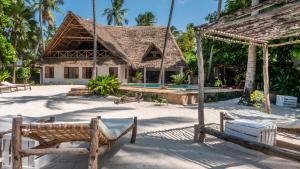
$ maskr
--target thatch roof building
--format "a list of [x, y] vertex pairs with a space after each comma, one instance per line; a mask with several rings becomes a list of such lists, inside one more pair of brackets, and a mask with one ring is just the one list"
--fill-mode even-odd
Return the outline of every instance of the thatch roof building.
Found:
[[[98, 75], [111, 74], [117, 74], [121, 81], [125, 83], [130, 81], [130, 73], [136, 70], [143, 69], [142, 72], [149, 72], [146, 80], [150, 82], [158, 82], [158, 72], [160, 68], [165, 33], [167, 29], [165, 27], [143, 26], [107, 26], [97, 25], [97, 38], [98, 42], [97, 61]], [[69, 11], [53, 39], [49, 42], [43, 55], [44, 82], [64, 82], [64, 79], [76, 79], [72, 82], [79, 82], [83, 83], [87, 80], [82, 80], [81, 75], [85, 77], [84, 73], [90, 77], [90, 69], [93, 56], [93, 22], [89, 19], [83, 19]], [[169, 33], [168, 43], [166, 51], [164, 65], [167, 76], [173, 73], [180, 72], [186, 65], [180, 49], [171, 33]], [[56, 73], [61, 74], [63, 73], [54, 70], [56, 66], [58, 70], [64, 69], [64, 78], [61, 77], [55, 78]], [[89, 67], [84, 70], [79, 70], [84, 67]], [[70, 68], [68, 67], [78, 67], [78, 69]], [[67, 67], [66, 69], [61, 67]]]

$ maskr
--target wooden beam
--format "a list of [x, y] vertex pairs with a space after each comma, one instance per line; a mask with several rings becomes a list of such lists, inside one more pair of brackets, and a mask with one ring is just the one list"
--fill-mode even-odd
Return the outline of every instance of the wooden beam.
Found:
[[90, 135], [91, 139], [90, 146], [89, 160], [88, 165], [88, 169], [98, 169], [98, 157], [99, 139], [99, 120], [97, 118], [93, 118], [91, 121], [90, 128]]
[[198, 73], [198, 126], [195, 126], [195, 132], [194, 141], [198, 141], [203, 142], [205, 138], [205, 134], [202, 131], [202, 130], [205, 126], [204, 108], [204, 80], [205, 82], [204, 75], [204, 61], [203, 57], [202, 40], [202, 35], [200, 31], [196, 31], [197, 50], [197, 55]]
[[276, 47], [289, 45], [293, 44], [297, 44], [300, 43], [300, 40], [296, 40], [292, 41], [282, 43], [276, 44], [267, 45], [270, 47]]
[[33, 155], [40, 156], [48, 154], [63, 154], [78, 155], [82, 155], [89, 154], [89, 150], [86, 148], [45, 148], [41, 149], [24, 149], [20, 150], [20, 152], [23, 157]]
[[282, 149], [276, 146], [272, 146], [256, 142], [245, 140], [238, 137], [232, 136], [222, 133], [219, 131], [211, 128], [205, 127], [203, 130], [205, 133], [216, 137], [226, 141], [228, 141], [253, 150], [259, 151], [265, 154], [275, 156], [282, 158], [298, 161], [300, 161], [300, 153], [298, 152], [286, 150], [287, 149]]
[[93, 38], [91, 37], [87, 37], [73, 36], [64, 36], [61, 38], [66, 39], [84, 39], [93, 40]]
[[268, 60], [269, 62], [268, 55], [269, 55], [268, 52], [268, 47], [266, 44], [263, 48], [263, 73], [264, 89], [265, 105], [265, 112], [269, 114], [272, 114], [271, 110], [271, 106], [269, 92], [269, 68], [268, 70], [269, 65]]
[[134, 117], [134, 127], [132, 129], [132, 134], [131, 141], [129, 141], [133, 144], [134, 144], [136, 140], [137, 130], [137, 117]]
[[12, 147], [12, 169], [22, 169], [22, 158], [20, 152], [20, 151], [22, 147], [21, 131], [22, 121], [23, 121], [22, 117], [15, 117], [17, 118], [13, 118], [12, 127], [12, 137], [11, 141]]

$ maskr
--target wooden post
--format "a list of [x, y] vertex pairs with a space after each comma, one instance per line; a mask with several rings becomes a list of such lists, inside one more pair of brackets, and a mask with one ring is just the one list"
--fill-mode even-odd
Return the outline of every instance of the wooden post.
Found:
[[269, 65], [268, 60], [269, 60], [268, 57], [268, 47], [266, 43], [263, 48], [263, 73], [264, 89], [265, 105], [265, 112], [269, 114], [273, 113], [271, 111], [270, 99], [269, 92], [269, 78], [268, 63]]
[[99, 140], [99, 136], [98, 138], [99, 130], [99, 120], [96, 118], [94, 118], [91, 120], [90, 131], [91, 129], [90, 134], [91, 139], [90, 148], [89, 161], [88, 165], [88, 169], [98, 169], [98, 158]]
[[[198, 141], [203, 142], [205, 138], [205, 135], [202, 130], [204, 127], [204, 120], [205, 122], [204, 115], [204, 70], [202, 44], [202, 40], [201, 33], [200, 31], [196, 31], [197, 49], [197, 54], [198, 72], [198, 113], [198, 125], [199, 125], [197, 130], [195, 129], [195, 138], [194, 136], [195, 141]], [[200, 132], [200, 134], [198, 133], [196, 133], [196, 132]], [[195, 127], [196, 129], [196, 126]], [[199, 128], [199, 131], [198, 130]]]
[[148, 68], [144, 67], [144, 87], [146, 87], [147, 79], [147, 69]]
[[222, 132], [223, 134], [224, 130], [224, 120], [225, 114], [226, 113], [222, 112], [220, 114], [220, 132]]
[[130, 143], [134, 144], [136, 140], [137, 130], [137, 117], [134, 117], [134, 126], [132, 130], [132, 135]]
[[22, 158], [20, 152], [22, 144], [21, 139], [21, 132], [22, 120], [23, 122], [22, 117], [17, 117], [13, 119], [12, 126], [12, 140], [11, 138], [12, 144], [12, 169], [22, 169]]

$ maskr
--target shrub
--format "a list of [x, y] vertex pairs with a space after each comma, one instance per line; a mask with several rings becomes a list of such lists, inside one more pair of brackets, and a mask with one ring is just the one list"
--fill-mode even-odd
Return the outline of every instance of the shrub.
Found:
[[132, 78], [133, 78], [133, 81], [136, 82], [136, 83], [141, 81], [143, 77], [143, 73], [140, 71], [136, 71]]
[[222, 85], [222, 81], [218, 79], [218, 80], [215, 81], [214, 84], [215, 87], [221, 87]]
[[18, 69], [17, 68], [16, 75], [17, 79], [22, 82], [25, 83], [27, 83], [29, 79], [31, 76], [31, 71], [29, 67], [23, 67]]
[[10, 77], [10, 73], [7, 71], [0, 71], [0, 82], [2, 82], [9, 78]]
[[263, 105], [265, 102], [264, 94], [261, 92], [257, 90], [256, 90], [252, 92], [250, 96], [250, 99], [253, 105], [256, 109], [261, 109]]
[[117, 78], [113, 76], [97, 76], [95, 80], [89, 80], [88, 84], [88, 88], [92, 94], [100, 95], [105, 96], [116, 93], [120, 86], [120, 82], [119, 82], [118, 78]]
[[177, 85], [178, 85], [182, 84], [185, 80], [185, 76], [181, 74], [175, 74], [177, 75], [172, 75], [171, 78], [172, 78], [172, 82], [176, 84]]

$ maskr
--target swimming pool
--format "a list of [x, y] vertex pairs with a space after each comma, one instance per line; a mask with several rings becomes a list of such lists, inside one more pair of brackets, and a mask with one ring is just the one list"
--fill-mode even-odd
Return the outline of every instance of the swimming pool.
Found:
[[[127, 84], [127, 86], [138, 87], [154, 88], [160, 88], [160, 84], [151, 83], [147, 84], [139, 83], [131, 83]], [[196, 89], [197, 87], [197, 86], [185, 84], [177, 85], [171, 85], [169, 84], [165, 86], [169, 87], [167, 88], [174, 89], [178, 89], [182, 88], [187, 89]]]

